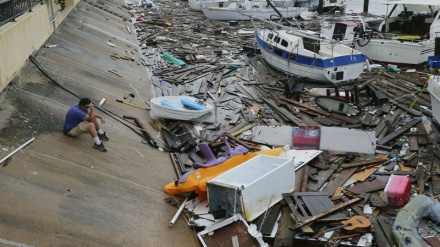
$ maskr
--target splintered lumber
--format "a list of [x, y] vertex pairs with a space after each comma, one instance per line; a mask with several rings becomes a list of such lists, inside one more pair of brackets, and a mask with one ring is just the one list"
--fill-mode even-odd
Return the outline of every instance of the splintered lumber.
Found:
[[331, 116], [335, 119], [349, 123], [354, 125], [357, 124], [361, 123], [362, 121], [359, 117], [355, 117], [351, 116], [352, 117], [341, 115], [342, 114], [332, 113]]
[[234, 137], [237, 136], [246, 131], [253, 128], [255, 125], [256, 127], [256, 124], [253, 124], [246, 126], [238, 130], [231, 134], [230, 135]]
[[378, 163], [382, 163], [388, 160], [387, 158], [376, 158], [372, 160], [361, 161], [348, 163], [346, 163], [341, 165], [341, 167], [345, 168], [356, 167], [372, 164]]
[[284, 115], [282, 116], [288, 119], [297, 126], [306, 126], [306, 124], [300, 119], [292, 115], [287, 109], [279, 107], [270, 99], [263, 99], [263, 101], [267, 104], [279, 114], [280, 114]]
[[294, 231], [299, 228], [314, 222], [315, 221], [324, 217], [341, 209], [353, 204], [362, 200], [362, 198], [356, 198], [338, 205], [331, 209], [327, 210], [308, 219], [289, 228], [289, 230]]
[[419, 123], [422, 120], [419, 118], [415, 118], [410, 122], [406, 123], [405, 125], [401, 127], [397, 130], [381, 139], [380, 138], [377, 142], [377, 144], [382, 145], [393, 139], [407, 131], [412, 127]]
[[253, 100], [259, 103], [261, 103], [263, 102], [258, 95], [256, 95], [253, 91], [251, 87], [245, 86], [244, 86], [242, 82], [238, 82], [235, 88], [243, 94], [246, 95], [250, 96]]
[[307, 190], [308, 177], [309, 171], [309, 166], [307, 165], [305, 165], [303, 169], [302, 179], [301, 181], [300, 192], [306, 192]]
[[279, 99], [283, 100], [289, 103], [294, 104], [296, 105], [312, 111], [324, 116], [330, 117], [332, 114], [328, 112], [318, 108], [310, 106], [310, 105], [298, 102], [298, 101], [289, 98], [283, 97], [279, 97]]
[[348, 168], [339, 173], [337, 177], [328, 183], [326, 187], [324, 188], [323, 192], [325, 192], [329, 195], [333, 195], [339, 187], [340, 187], [354, 174], [357, 169], [356, 167], [351, 167], [353, 168]]
[[391, 246], [388, 241], [384, 232], [378, 222], [376, 218], [372, 218], [371, 222], [374, 228], [375, 241], [377, 242], [378, 246], [385, 247], [391, 247]]
[[236, 74], [234, 76], [243, 80], [244, 81], [250, 82], [250, 80], [246, 78]]

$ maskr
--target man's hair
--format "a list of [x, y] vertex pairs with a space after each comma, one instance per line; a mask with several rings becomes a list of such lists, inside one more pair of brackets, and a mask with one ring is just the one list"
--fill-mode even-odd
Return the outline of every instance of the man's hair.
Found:
[[86, 106], [90, 104], [91, 102], [92, 101], [88, 98], [83, 98], [79, 101], [79, 105], [82, 106]]

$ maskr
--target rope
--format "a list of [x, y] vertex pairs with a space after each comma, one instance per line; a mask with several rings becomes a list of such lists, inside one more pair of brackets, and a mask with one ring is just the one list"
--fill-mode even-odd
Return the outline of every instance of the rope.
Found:
[[[136, 130], [142, 130], [148, 132], [147, 130], [139, 128], [140, 127], [135, 126], [131, 123], [115, 114], [95, 104], [94, 103], [94, 107], [100, 110], [106, 114], [122, 124], [130, 129], [135, 133], [141, 137], [144, 138], [143, 134]], [[66, 91], [78, 98], [80, 99], [83, 97], [81, 96], [75, 92], [64, 86], [52, 77], [49, 74], [41, 65], [36, 58], [32, 55], [31, 54], [30, 59], [30, 60], [47, 78], [61, 88]], [[157, 143], [153, 140], [147, 140], [147, 143], [151, 146], [155, 148], [158, 148]], [[142, 143], [144, 143], [143, 140]]]
[[431, 74], [429, 78], [425, 83], [423, 87], [420, 91], [417, 96], [406, 111], [405, 111], [404, 115], [407, 115], [407, 112], [410, 111], [419, 99], [422, 94], [428, 85], [431, 79], [432, 73]]

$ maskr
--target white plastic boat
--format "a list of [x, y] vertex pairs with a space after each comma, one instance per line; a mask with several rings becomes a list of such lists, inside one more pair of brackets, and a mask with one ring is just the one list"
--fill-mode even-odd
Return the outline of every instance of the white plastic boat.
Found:
[[[339, 11], [343, 12], [345, 9], [346, 5], [346, 1], [344, 0], [323, 0], [323, 11], [326, 12], [330, 12]], [[316, 11], [318, 8], [319, 4], [319, 0], [297, 0], [295, 6], [300, 7], [308, 7], [310, 11]]]
[[202, 11], [202, 7], [223, 7], [229, 5], [230, 1], [228, 0], [188, 0], [188, 4], [190, 9], [196, 11]]
[[199, 103], [199, 100], [193, 97], [187, 96], [165, 96], [161, 97], [157, 97], [150, 100], [151, 103], [150, 108], [151, 106], [150, 114], [152, 118], [162, 118], [180, 120], [192, 120], [200, 117], [210, 112], [213, 107], [209, 104], [205, 102]]
[[[243, 0], [188, 0], [188, 4], [190, 9], [196, 11], [202, 11], [202, 7], [213, 7], [226, 8], [229, 4], [234, 2], [237, 3], [243, 2]], [[276, 7], [280, 8], [295, 7], [296, 1], [297, 0], [273, 0], [272, 2]], [[297, 7], [301, 7], [300, 6], [296, 6]]]
[[[364, 65], [366, 58], [361, 52], [346, 45], [338, 43], [329, 39], [321, 38], [317, 33], [310, 31], [306, 31], [284, 27], [268, 21], [260, 20], [262, 22], [273, 26], [271, 27], [264, 26], [259, 27], [257, 21], [253, 21], [256, 31], [255, 36], [263, 57], [269, 65], [287, 74], [299, 77], [307, 77], [311, 80], [322, 82], [331, 82], [335, 84], [355, 79], [363, 72]], [[274, 24], [278, 28], [273, 28]]]
[[380, 25], [377, 32], [373, 32], [362, 26], [357, 31], [357, 35], [355, 35], [355, 42], [356, 48], [365, 54], [371, 60], [386, 63], [408, 65], [419, 65], [426, 62], [428, 57], [434, 55], [434, 48], [435, 39], [440, 31], [440, 0], [395, 0], [386, 2], [387, 13], [387, 17]]
[[[250, 20], [250, 16], [263, 19], [280, 19], [280, 18], [272, 7], [268, 5], [267, 1], [255, 1], [245, 0], [241, 2], [232, 2], [226, 7], [202, 7], [202, 11], [209, 20], [239, 21], [244, 20]], [[277, 9], [286, 19], [299, 17], [302, 12], [307, 11], [307, 8], [293, 7], [278, 7]]]

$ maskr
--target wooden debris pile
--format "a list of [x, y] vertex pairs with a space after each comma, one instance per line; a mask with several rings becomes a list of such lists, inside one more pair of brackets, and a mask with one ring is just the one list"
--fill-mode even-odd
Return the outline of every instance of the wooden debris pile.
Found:
[[[431, 104], [426, 89], [428, 74], [419, 72], [397, 74], [384, 70], [365, 72], [358, 80], [339, 85], [316, 84], [305, 79], [290, 78], [268, 66], [255, 49], [251, 23], [242, 22], [233, 26], [226, 22], [207, 21], [200, 13], [188, 11], [183, 2], [169, 2], [161, 8], [161, 14], [144, 15], [141, 20], [135, 23], [138, 38], [145, 56], [144, 64], [153, 72], [152, 87], [154, 96], [190, 95], [215, 105], [215, 112], [197, 121], [183, 123], [172, 120], [159, 120], [164, 129], [169, 130], [179, 124], [183, 132], [175, 134], [174, 139], [185, 134], [187, 139], [172, 142], [177, 144], [168, 148], [179, 177], [193, 170], [192, 163], [203, 163], [205, 159], [196, 144], [205, 141], [216, 156], [224, 154], [224, 144], [213, 134], [228, 132], [227, 137], [233, 147], [240, 145], [252, 151], [259, 150], [262, 146], [275, 147], [281, 145], [270, 137], [256, 142], [253, 128], [257, 126], [281, 126], [294, 128], [311, 126], [352, 129], [373, 133], [374, 153], [326, 150], [317, 158], [296, 172], [298, 184], [294, 193], [283, 194], [285, 199], [276, 209], [270, 209], [267, 213], [277, 218], [282, 211], [281, 219], [270, 221], [280, 223], [276, 236], [265, 236], [266, 240], [274, 246], [298, 246], [299, 242], [307, 243], [328, 242], [326, 246], [337, 246], [341, 243], [353, 246], [394, 246], [396, 242], [391, 233], [393, 221], [401, 206], [394, 206], [384, 201], [384, 192], [391, 175], [410, 177], [410, 200], [414, 194], [425, 194], [432, 198], [440, 198], [440, 156], [438, 144], [440, 136], [436, 126], [431, 121]], [[318, 106], [316, 98], [324, 95], [341, 100], [340, 107], [349, 105], [359, 109], [360, 115], [340, 114], [337, 110]], [[355, 216], [363, 216], [373, 225], [362, 231], [345, 232], [333, 228]], [[434, 234], [438, 237], [440, 230], [435, 222], [426, 221], [424, 227], [432, 230], [423, 234], [422, 238]], [[165, 60], [161, 56], [165, 52], [185, 63], [184, 66]], [[348, 145], [356, 146], [358, 136], [354, 136]], [[338, 136], [326, 141], [338, 145]], [[255, 221], [261, 227], [266, 221], [261, 218]], [[291, 144], [292, 134], [287, 136], [287, 144]], [[173, 131], [169, 131], [167, 139], [172, 139]], [[322, 231], [321, 237], [314, 235]]]

